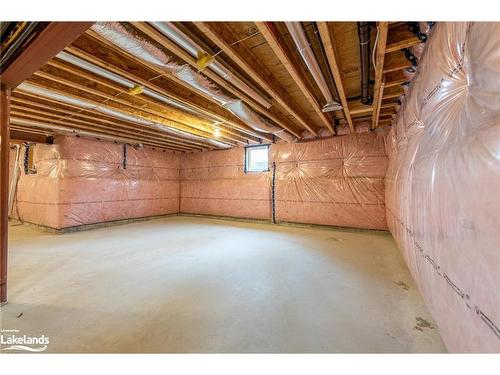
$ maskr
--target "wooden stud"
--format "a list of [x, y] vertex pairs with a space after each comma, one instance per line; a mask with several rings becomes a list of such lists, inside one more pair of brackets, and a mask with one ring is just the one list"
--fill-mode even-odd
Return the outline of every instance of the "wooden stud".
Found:
[[378, 121], [378, 114], [380, 110], [380, 105], [382, 100], [383, 92], [383, 72], [386, 49], [387, 36], [388, 32], [388, 22], [378, 22], [378, 31], [379, 35], [377, 45], [375, 46], [376, 50], [375, 57], [375, 77], [373, 107], [372, 120], [372, 124], [371, 128], [374, 129], [377, 127]]

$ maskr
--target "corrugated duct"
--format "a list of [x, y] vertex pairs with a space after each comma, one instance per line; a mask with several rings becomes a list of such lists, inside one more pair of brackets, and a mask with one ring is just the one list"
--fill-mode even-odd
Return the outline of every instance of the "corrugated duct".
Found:
[[234, 98], [222, 92], [220, 88], [201, 74], [196, 72], [187, 64], [181, 65], [171, 61], [171, 57], [148, 41], [136, 35], [117, 22], [101, 22], [93, 25], [91, 29], [102, 37], [109, 41], [130, 54], [136, 57], [149, 62], [157, 66], [168, 73], [172, 74], [195, 89], [209, 96], [215, 100], [223, 107], [227, 109], [237, 117], [253, 129], [264, 132], [273, 134], [282, 139], [291, 142], [297, 139], [284, 129], [272, 124], [266, 119], [258, 114], [249, 107], [240, 99]]
[[186, 138], [209, 143], [218, 147], [225, 148], [232, 147], [229, 145], [212, 139], [199, 136], [186, 132], [172, 128], [168, 128], [166, 125], [147, 120], [143, 118], [123, 113], [120, 111], [103, 106], [97, 103], [78, 98], [73, 97], [25, 82], [17, 87], [17, 89], [35, 94], [61, 102], [77, 106], [84, 109], [91, 109], [113, 117], [136, 123], [160, 130], [165, 133]]

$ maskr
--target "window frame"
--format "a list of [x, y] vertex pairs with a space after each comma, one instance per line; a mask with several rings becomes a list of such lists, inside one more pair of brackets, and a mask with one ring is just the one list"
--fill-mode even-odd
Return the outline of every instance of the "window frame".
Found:
[[[270, 145], [268, 144], [258, 144], [260, 145], [245, 146], [244, 149], [244, 172], [247, 173], [256, 173], [269, 172], [270, 170], [269, 163], [269, 159]], [[253, 149], [264, 149], [264, 147], [267, 151], [268, 158], [267, 163], [267, 168], [262, 170], [250, 170], [248, 169], [249, 165], [248, 164], [249, 160], [248, 153]]]

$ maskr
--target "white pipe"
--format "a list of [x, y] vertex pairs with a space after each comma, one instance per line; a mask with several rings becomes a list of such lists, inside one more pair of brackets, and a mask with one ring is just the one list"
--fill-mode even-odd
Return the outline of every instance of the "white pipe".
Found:
[[334, 100], [327, 83], [318, 63], [315, 55], [313, 51], [302, 26], [300, 22], [284, 22], [301, 56], [319, 88], [327, 103], [323, 108], [323, 111], [339, 110], [343, 108], [338, 102]]
[[16, 149], [16, 152], [15, 159], [13, 167], [12, 178], [10, 184], [8, 200], [8, 216], [10, 216], [13, 208], [13, 203], [15, 195], [17, 189], [17, 185], [19, 173], [19, 163], [20, 147], [17, 143], [16, 145], [10, 147]]
[[[208, 67], [224, 79], [268, 109], [272, 106], [271, 102], [262, 94], [241, 80], [222, 64], [215, 59]], [[167, 37], [187, 51], [190, 54], [196, 58], [199, 51], [206, 53], [198, 44], [180, 30], [171, 22], [151, 22], [151, 24]]]
[[231, 147], [231, 146], [222, 142], [199, 136], [173, 128], [168, 127], [162, 124], [147, 120], [140, 117], [126, 114], [118, 110], [113, 109], [81, 99], [79, 99], [64, 95], [47, 89], [24, 82], [16, 88], [23, 91], [25, 91], [49, 98], [65, 103], [74, 105], [86, 109], [91, 109], [113, 117], [136, 123], [158, 129], [168, 134], [175, 135], [201, 141], [208, 142], [219, 147]]

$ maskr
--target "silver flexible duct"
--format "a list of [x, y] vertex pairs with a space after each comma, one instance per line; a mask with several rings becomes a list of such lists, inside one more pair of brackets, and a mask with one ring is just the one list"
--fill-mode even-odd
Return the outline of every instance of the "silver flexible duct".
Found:
[[93, 31], [130, 54], [136, 57], [150, 62], [168, 73], [172, 74], [192, 87], [217, 101], [221, 106], [229, 110], [237, 117], [255, 130], [273, 134], [284, 140], [291, 142], [296, 140], [295, 136], [280, 127], [274, 125], [266, 119], [258, 114], [241, 100], [234, 98], [223, 93], [218, 86], [213, 83], [204, 76], [196, 72], [187, 64], [181, 65], [171, 62], [171, 58], [158, 48], [151, 43], [137, 36], [118, 23], [114, 22], [109, 22], [105, 23], [97, 23], [92, 26]]

